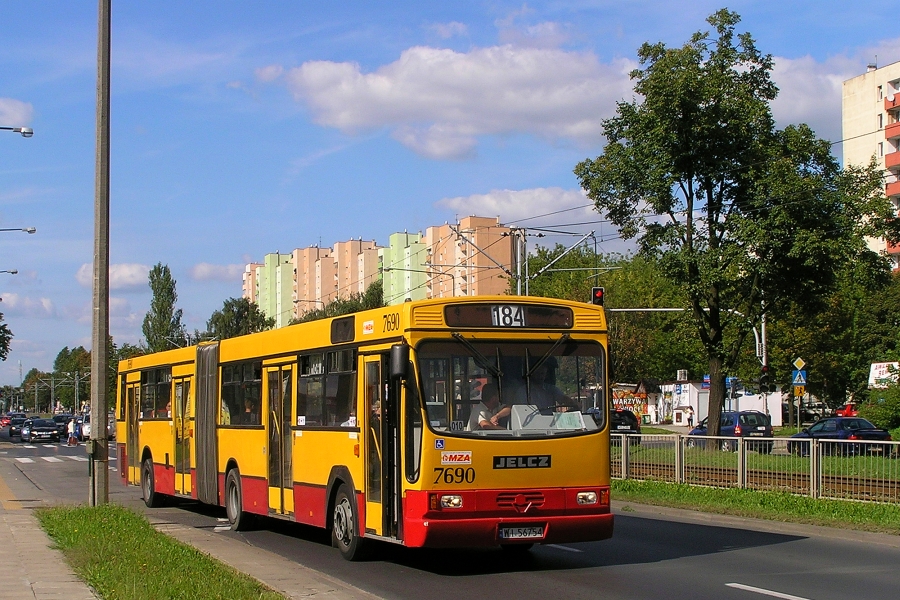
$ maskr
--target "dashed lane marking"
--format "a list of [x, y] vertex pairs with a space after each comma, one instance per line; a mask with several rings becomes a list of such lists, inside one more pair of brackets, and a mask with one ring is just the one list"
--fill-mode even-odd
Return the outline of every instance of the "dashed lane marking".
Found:
[[755, 593], [769, 596], [786, 600], [810, 600], [806, 598], [798, 596], [761, 588], [746, 585], [737, 583], [727, 583], [726, 586]]

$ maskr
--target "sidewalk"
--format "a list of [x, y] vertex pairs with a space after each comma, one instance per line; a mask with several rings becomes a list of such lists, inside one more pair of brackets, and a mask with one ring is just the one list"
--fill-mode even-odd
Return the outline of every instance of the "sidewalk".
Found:
[[0, 566], [0, 598], [23, 598], [39, 600], [94, 600], [98, 597], [82, 580], [75, 575], [64, 559], [62, 553], [52, 548], [52, 542], [40, 526], [30, 509], [47, 503], [36, 486], [31, 484], [36, 493], [27, 498], [15, 496], [4, 479], [10, 477], [10, 472], [4, 472], [0, 478], [0, 541]]
[[[53, 543], [39, 525], [31, 509], [56, 504], [60, 501], [27, 477], [7, 460], [0, 460], [0, 566], [0, 599], [6, 598], [44, 600], [95, 600], [99, 597], [71, 570], [60, 551], [53, 549]], [[288, 598], [295, 599], [315, 597], [330, 600], [377, 600], [377, 596], [270, 552], [213, 532], [152, 518], [151, 522], [157, 529], [254, 578]]]

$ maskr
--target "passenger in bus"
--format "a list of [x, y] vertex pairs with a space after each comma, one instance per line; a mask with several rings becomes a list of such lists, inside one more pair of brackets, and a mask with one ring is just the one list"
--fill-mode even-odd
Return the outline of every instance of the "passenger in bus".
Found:
[[541, 410], [547, 410], [567, 403], [567, 396], [552, 382], [556, 379], [554, 371], [558, 363], [553, 356], [547, 358], [531, 375], [528, 386], [519, 389], [517, 395], [517, 403], [535, 405]]
[[252, 400], [248, 398], [245, 401], [245, 408], [243, 418], [243, 423], [250, 425], [260, 425], [258, 410], [257, 412]]
[[481, 400], [478, 405], [474, 407], [470, 415], [468, 426], [469, 431], [506, 429], [507, 428], [492, 420], [504, 408], [500, 403], [497, 385], [493, 383], [487, 383], [481, 389]]

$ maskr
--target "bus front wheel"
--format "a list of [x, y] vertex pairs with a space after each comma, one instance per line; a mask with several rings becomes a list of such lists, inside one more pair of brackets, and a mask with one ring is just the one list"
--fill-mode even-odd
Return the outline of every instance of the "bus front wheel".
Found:
[[360, 560], [364, 557], [364, 540], [359, 536], [357, 511], [355, 497], [347, 484], [342, 484], [338, 490], [335, 500], [332, 522], [332, 545], [338, 548], [344, 558], [351, 561]]
[[162, 505], [162, 496], [155, 489], [155, 484], [153, 464], [152, 459], [148, 458], [143, 461], [141, 469], [141, 485], [144, 501], [147, 507], [152, 508], [156, 508]]
[[249, 514], [243, 511], [241, 482], [238, 468], [230, 469], [226, 479], [225, 490], [225, 496], [226, 512], [228, 520], [233, 531], [243, 531], [248, 528], [251, 518]]

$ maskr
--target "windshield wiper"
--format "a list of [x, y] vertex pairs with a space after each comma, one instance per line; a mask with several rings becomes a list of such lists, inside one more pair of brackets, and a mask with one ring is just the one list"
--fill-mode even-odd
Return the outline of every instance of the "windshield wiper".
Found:
[[559, 346], [570, 339], [570, 335], [566, 333], [561, 336], [533, 366], [531, 366], [525, 376], [526, 380], [530, 378], [534, 371], [538, 369], [550, 356], [553, 351]]
[[475, 359], [478, 365], [485, 369], [499, 381], [502, 377], [502, 373], [497, 367], [493, 366], [485, 356], [479, 352], [475, 346], [460, 334], [457, 332], [453, 332], [452, 336], [465, 346], [468, 349]]

